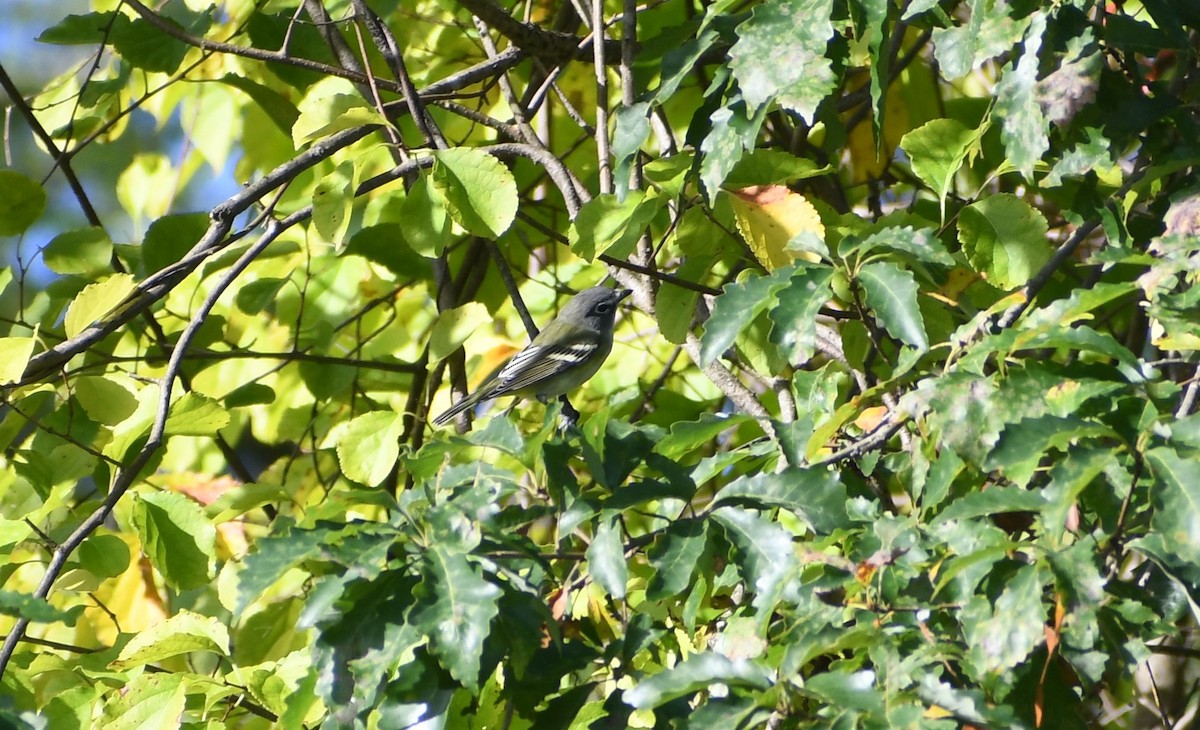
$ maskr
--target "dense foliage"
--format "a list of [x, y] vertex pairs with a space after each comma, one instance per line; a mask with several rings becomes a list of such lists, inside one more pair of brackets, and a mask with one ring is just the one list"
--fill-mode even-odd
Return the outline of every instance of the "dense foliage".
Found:
[[[1200, 5], [1172, 0], [817, 0], [507, 3], [484, 0], [166, 0], [93, 0], [93, 12], [61, 18], [39, 40], [95, 51], [81, 66], [35, 92], [0, 76], [10, 98], [8, 128], [41, 146], [36, 168], [0, 170], [0, 235], [14, 237], [14, 265], [4, 271], [0, 430], [1, 724], [17, 727], [506, 727], [1181, 727], [1197, 710], [1194, 626], [1200, 599], [1200, 419], [1196, 414], [1200, 247]], [[531, 402], [435, 430], [428, 420], [514, 353], [575, 292], [611, 276], [633, 291], [606, 367], [572, 398], [579, 426], [559, 431], [561, 405]], [[224, 199], [199, 211], [183, 207], [216, 188]]]

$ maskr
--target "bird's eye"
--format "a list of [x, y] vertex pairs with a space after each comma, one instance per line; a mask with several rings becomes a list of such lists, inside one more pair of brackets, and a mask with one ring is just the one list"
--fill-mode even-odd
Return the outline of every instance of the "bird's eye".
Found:
[[608, 314], [612, 309], [612, 305], [607, 302], [601, 302], [594, 307], [594, 312], [598, 314]]

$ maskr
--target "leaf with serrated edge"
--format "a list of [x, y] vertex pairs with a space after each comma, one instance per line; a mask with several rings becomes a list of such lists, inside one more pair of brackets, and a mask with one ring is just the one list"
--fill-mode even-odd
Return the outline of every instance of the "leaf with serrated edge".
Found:
[[859, 279], [863, 286], [868, 305], [890, 335], [924, 352], [929, 345], [918, 301], [918, 287], [912, 274], [889, 262], [878, 261], [863, 266], [859, 272]]
[[113, 666], [121, 669], [139, 665], [159, 662], [167, 658], [196, 651], [214, 652], [225, 656], [229, 656], [229, 634], [225, 624], [215, 618], [205, 616], [181, 609], [177, 614], [151, 627], [137, 632], [131, 641], [123, 647]]
[[424, 553], [426, 601], [413, 609], [411, 616], [413, 623], [432, 638], [431, 650], [454, 678], [469, 688], [476, 688], [484, 641], [490, 633], [490, 622], [499, 612], [498, 599], [502, 590], [480, 576], [463, 555], [451, 553], [438, 546], [433, 546]]

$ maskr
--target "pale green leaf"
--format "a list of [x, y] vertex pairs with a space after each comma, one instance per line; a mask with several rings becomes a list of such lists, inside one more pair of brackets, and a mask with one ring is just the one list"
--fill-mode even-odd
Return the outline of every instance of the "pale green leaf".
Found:
[[180, 610], [177, 614], [137, 633], [122, 649], [113, 666], [121, 669], [139, 665], [159, 662], [166, 658], [197, 651], [213, 652], [225, 656], [229, 656], [229, 634], [225, 624], [216, 618], [205, 616], [186, 610]]
[[36, 337], [1, 337], [0, 342], [0, 385], [6, 385], [20, 381], [37, 343]]
[[395, 466], [399, 453], [399, 441], [403, 428], [403, 417], [391, 411], [373, 411], [361, 415], [350, 421], [340, 433], [337, 442], [337, 454], [342, 470], [348, 478], [368, 486], [377, 486], [385, 479]]
[[341, 164], [317, 183], [312, 192], [312, 218], [318, 232], [324, 239], [341, 247], [350, 225], [355, 197], [356, 177], [356, 168], [353, 162], [348, 161]]
[[99, 724], [109, 730], [149, 730], [153, 728], [178, 728], [187, 702], [187, 688], [185, 675], [181, 673], [144, 673], [136, 677], [123, 686], [119, 693], [114, 693], [113, 700], [105, 706], [103, 719]]
[[945, 215], [945, 202], [948, 194], [953, 188], [955, 176], [973, 149], [977, 147], [982, 130], [970, 129], [956, 119], [942, 118], [933, 120], [905, 134], [900, 145], [909, 158], [913, 172], [938, 196], [943, 219]]
[[82, 376], [73, 381], [75, 395], [85, 412], [95, 421], [108, 425], [115, 425], [123, 421], [134, 413], [138, 406], [138, 400], [135, 392], [131, 390], [119, 376]]
[[212, 436], [230, 423], [230, 415], [217, 401], [194, 392], [186, 393], [172, 404], [166, 424], [166, 433], [170, 435], [199, 436]]
[[304, 99], [299, 106], [299, 113], [291, 129], [292, 140], [297, 149], [314, 140], [343, 130], [372, 124], [381, 125], [386, 123], [377, 110], [361, 97], [348, 94], [331, 94], [323, 96], [311, 96]]
[[830, 61], [825, 55], [826, 46], [834, 34], [831, 19], [833, 0], [771, 0], [755, 7], [751, 17], [736, 28], [738, 40], [730, 50], [730, 66], [748, 105], [753, 111], [773, 100], [785, 108], [796, 112], [809, 124], [813, 123], [817, 106], [833, 89], [836, 83]]
[[429, 358], [434, 361], [440, 361], [451, 354], [460, 347], [470, 334], [487, 325], [491, 320], [485, 305], [477, 302], [471, 302], [462, 306], [444, 311], [438, 314], [430, 333], [429, 346]]
[[102, 319], [124, 302], [134, 290], [136, 285], [133, 275], [121, 273], [112, 275], [103, 281], [88, 285], [78, 294], [68, 307], [65, 319], [65, 330], [68, 337], [76, 337], [89, 326]]
[[631, 190], [624, 201], [618, 201], [614, 194], [602, 194], [585, 204], [578, 213], [569, 230], [569, 242], [573, 252], [589, 261], [606, 252], [619, 258], [628, 254], [659, 207], [659, 198], [654, 194], [649, 195], [639, 190]]
[[508, 230], [516, 216], [519, 199], [516, 181], [507, 167], [493, 156], [478, 149], [460, 147], [437, 152], [435, 165], [430, 177], [431, 189], [437, 193], [453, 220], [470, 234], [497, 239]]
[[1009, 161], [1028, 180], [1032, 180], [1033, 168], [1049, 148], [1049, 123], [1042, 111], [1037, 92], [1038, 58], [1046, 25], [1045, 14], [1036, 11], [1032, 17], [1024, 42], [1024, 50], [1015, 68], [1006, 72], [997, 84], [995, 90], [996, 98], [995, 111], [1001, 122], [1001, 137], [1004, 142]]

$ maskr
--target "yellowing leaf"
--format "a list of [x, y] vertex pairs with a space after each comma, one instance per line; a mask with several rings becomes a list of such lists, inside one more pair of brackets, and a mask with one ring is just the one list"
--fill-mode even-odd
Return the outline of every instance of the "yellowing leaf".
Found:
[[874, 430], [884, 419], [888, 412], [888, 408], [883, 406], [865, 408], [854, 421], [854, 425], [862, 431], [867, 432]]
[[123, 273], [114, 275], [103, 281], [87, 286], [79, 293], [68, 307], [65, 319], [65, 329], [68, 337], [73, 338], [89, 326], [102, 318], [122, 303], [135, 288], [135, 282], [132, 275]]
[[825, 230], [816, 210], [804, 197], [780, 185], [750, 187], [732, 191], [730, 196], [738, 228], [754, 255], [769, 272], [788, 265], [798, 258], [815, 263], [820, 256], [814, 251], [798, 247], [792, 240], [806, 233], [810, 239], [823, 242]]

